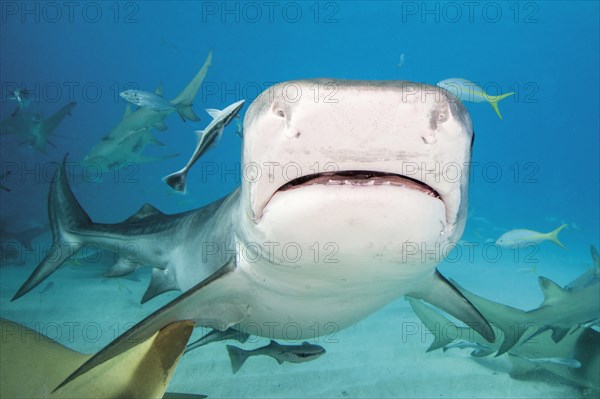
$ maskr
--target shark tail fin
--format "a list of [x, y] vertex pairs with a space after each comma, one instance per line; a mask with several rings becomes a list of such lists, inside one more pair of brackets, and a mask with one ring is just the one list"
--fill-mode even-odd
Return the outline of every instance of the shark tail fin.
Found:
[[192, 103], [203, 82], [205, 77], [212, 62], [212, 49], [208, 55], [202, 67], [195, 76], [178, 96], [171, 100], [171, 103], [176, 107], [177, 111], [183, 120], [199, 121], [201, 119], [192, 111]]
[[496, 96], [487, 96], [488, 101], [499, 117], [501, 119], [503, 118], [502, 117], [498, 107], [498, 102], [501, 100], [514, 94], [514, 92], [509, 92], [511, 93], [508, 93]]
[[14, 296], [11, 301], [16, 300], [30, 291], [38, 285], [57, 269], [68, 259], [75, 255], [82, 247], [84, 243], [75, 233], [80, 227], [93, 223], [75, 197], [69, 185], [66, 167], [67, 154], [64, 158], [62, 163], [56, 172], [51, 183], [48, 199], [48, 213], [53, 240], [52, 248], [23, 285]]
[[566, 247], [560, 242], [558, 238], [558, 234], [566, 227], [569, 225], [565, 224], [564, 224], [559, 227], [553, 231], [547, 234], [548, 235], [548, 239], [553, 242], [560, 246], [561, 248], [566, 249]]
[[176, 105], [176, 108], [179, 115], [184, 122], [188, 120], [195, 121], [200, 121], [201, 119], [195, 113], [192, 108], [192, 104], [183, 104], [179, 105]]
[[183, 169], [181, 170], [166, 176], [162, 180], [168, 185], [175, 190], [185, 194], [186, 190], [186, 179], [187, 175], [186, 171]]
[[231, 363], [232, 368], [232, 372], [235, 374], [243, 365], [248, 358], [250, 354], [246, 351], [237, 347], [231, 345], [227, 345], [227, 348]]

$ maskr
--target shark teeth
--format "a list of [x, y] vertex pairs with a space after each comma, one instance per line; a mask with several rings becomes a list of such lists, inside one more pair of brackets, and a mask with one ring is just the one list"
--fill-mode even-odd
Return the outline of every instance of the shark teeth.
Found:
[[293, 180], [281, 187], [278, 191], [284, 191], [317, 184], [337, 186], [379, 186], [381, 185], [402, 187], [416, 190], [433, 197], [440, 198], [439, 194], [433, 189], [425, 183], [400, 175], [379, 172], [359, 171], [346, 171], [344, 172], [328, 172], [301, 177]]

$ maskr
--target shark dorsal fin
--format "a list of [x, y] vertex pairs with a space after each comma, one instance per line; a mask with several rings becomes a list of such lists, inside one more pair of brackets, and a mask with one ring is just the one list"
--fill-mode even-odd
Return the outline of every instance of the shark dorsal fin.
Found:
[[129, 117], [132, 113], [131, 103], [127, 103], [126, 107], [123, 114], [122, 119], [123, 120]]
[[155, 94], [159, 95], [160, 96], [164, 95], [163, 94], [162, 82], [161, 81], [155, 90]]
[[216, 118], [220, 115], [221, 111], [221, 110], [216, 109], [212, 109], [208, 108], [210, 109], [206, 109], [206, 111], [212, 118]]
[[175, 290], [179, 290], [179, 287], [172, 273], [168, 269], [164, 269], [152, 268], [152, 275], [150, 283], [141, 301], [142, 304], [155, 297], [165, 292]]
[[558, 284], [547, 278], [543, 277], [539, 277], [539, 284], [544, 296], [544, 300], [541, 306], [545, 306], [550, 305], [556, 302], [566, 295], [569, 294], [561, 288]]
[[162, 212], [155, 207], [147, 203], [146, 203], [137, 212], [127, 219], [126, 218], [126, 222], [137, 221], [142, 220], [151, 216], [164, 215]]

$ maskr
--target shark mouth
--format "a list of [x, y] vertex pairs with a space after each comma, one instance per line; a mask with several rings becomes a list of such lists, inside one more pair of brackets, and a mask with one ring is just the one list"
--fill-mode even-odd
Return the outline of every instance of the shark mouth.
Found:
[[402, 175], [371, 171], [339, 171], [335, 172], [326, 172], [308, 175], [297, 178], [290, 181], [278, 189], [277, 192], [287, 191], [318, 184], [336, 186], [346, 185], [357, 186], [369, 186], [390, 185], [415, 190], [427, 195], [442, 200], [440, 194], [430, 186], [418, 180]]

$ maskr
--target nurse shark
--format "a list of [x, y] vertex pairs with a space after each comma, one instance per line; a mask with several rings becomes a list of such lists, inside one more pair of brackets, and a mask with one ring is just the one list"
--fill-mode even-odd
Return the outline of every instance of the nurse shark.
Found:
[[136, 250], [119, 256], [133, 270], [142, 264], [154, 267], [147, 297], [176, 288], [185, 292], [125, 332], [74, 372], [60, 386], [139, 343], [172, 321], [193, 320], [197, 325], [222, 330], [230, 328], [273, 339], [304, 339], [326, 334], [352, 325], [404, 294], [424, 300], [459, 318], [492, 342], [496, 337], [486, 320], [457, 289], [436, 270], [436, 266], [459, 240], [466, 224], [469, 166], [474, 135], [470, 118], [464, 106], [445, 90], [434, 86], [398, 81], [362, 81], [317, 79], [285, 82], [269, 88], [254, 101], [245, 114], [242, 157], [243, 177], [241, 186], [226, 197], [197, 210], [168, 215], [147, 204], [137, 213], [118, 224], [93, 223], [71, 192], [64, 167], [59, 170], [49, 189], [48, 209], [54, 240], [53, 249], [16, 293], [13, 301], [36, 287], [74, 253], [89, 243], [114, 251], [134, 242]]

